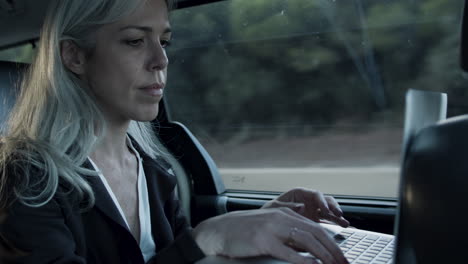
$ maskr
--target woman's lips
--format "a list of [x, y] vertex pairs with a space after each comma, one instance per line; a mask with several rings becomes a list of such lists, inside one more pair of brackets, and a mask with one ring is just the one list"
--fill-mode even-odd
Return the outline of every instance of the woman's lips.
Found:
[[146, 86], [139, 89], [141, 90], [145, 93], [151, 96], [162, 96], [163, 94], [164, 84], [151, 84], [153, 85]]

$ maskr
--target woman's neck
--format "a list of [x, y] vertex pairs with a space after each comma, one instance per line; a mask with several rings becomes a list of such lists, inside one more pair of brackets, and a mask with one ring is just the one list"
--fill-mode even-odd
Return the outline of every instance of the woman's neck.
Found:
[[98, 142], [90, 156], [94, 160], [102, 160], [104, 159], [108, 161], [116, 162], [119, 164], [123, 164], [128, 159], [129, 151], [126, 141], [127, 139], [127, 132], [130, 122], [118, 124], [107, 123], [105, 133], [101, 140]]

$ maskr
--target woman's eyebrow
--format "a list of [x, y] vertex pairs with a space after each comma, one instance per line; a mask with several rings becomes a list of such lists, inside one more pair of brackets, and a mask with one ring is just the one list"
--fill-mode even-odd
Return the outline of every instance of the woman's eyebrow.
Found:
[[[119, 31], [123, 31], [129, 29], [135, 29], [150, 33], [153, 32], [153, 28], [152, 28], [148, 26], [129, 25], [128, 25], [123, 27], [122, 26], [119, 30]], [[168, 25], [164, 31], [163, 33], [171, 33], [172, 31], [170, 27]]]

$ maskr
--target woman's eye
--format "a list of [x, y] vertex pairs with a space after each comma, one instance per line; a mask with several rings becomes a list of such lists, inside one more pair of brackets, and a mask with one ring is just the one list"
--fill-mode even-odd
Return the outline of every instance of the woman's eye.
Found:
[[131, 46], [135, 46], [133, 47], [139, 46], [144, 43], [144, 40], [142, 39], [133, 39], [135, 40], [130, 40], [126, 41], [127, 44]]
[[171, 41], [169, 40], [161, 40], [161, 45], [164, 49], [165, 48], [171, 45]]

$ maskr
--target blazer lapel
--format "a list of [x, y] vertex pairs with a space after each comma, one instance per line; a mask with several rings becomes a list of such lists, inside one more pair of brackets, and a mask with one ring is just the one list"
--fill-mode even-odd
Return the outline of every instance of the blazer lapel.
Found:
[[[98, 176], [85, 176], [94, 191], [95, 197], [95, 207], [99, 210], [105, 215], [118, 224], [123, 228], [130, 232], [127, 225], [121, 215], [108, 192], [105, 186], [101, 180]], [[88, 169], [94, 170], [94, 168], [88, 159], [82, 166]]]
[[[143, 168], [145, 173], [147, 184], [151, 220], [152, 234], [156, 245], [157, 251], [161, 250], [174, 240], [174, 236], [172, 232], [173, 228], [171, 224], [174, 220], [166, 218], [172, 216], [174, 212], [168, 212], [168, 216], [164, 210], [164, 207], [176, 187], [177, 182], [175, 176], [169, 174], [163, 166], [165, 165], [169, 168], [168, 163], [161, 158], [155, 160], [150, 157], [141, 149], [136, 141], [130, 136], [133, 146], [139, 153], [142, 159]], [[130, 232], [124, 220], [120, 214], [113, 201], [99, 177], [89, 176], [85, 176], [95, 192], [95, 207], [112, 220], [117, 223], [123, 228]], [[84, 168], [95, 170], [88, 159], [83, 165]]]
[[[164, 206], [169, 199], [176, 186], [176, 179], [172, 176], [160, 165], [159, 160], [155, 161], [140, 150], [143, 162], [143, 166], [145, 173], [147, 182], [149, 202], [150, 206], [151, 222], [153, 237], [156, 243], [157, 251], [162, 249], [175, 239], [172, 231], [173, 227], [171, 225], [173, 219], [167, 219], [168, 216], [164, 210]], [[169, 216], [171, 216], [173, 212], [168, 212]]]

